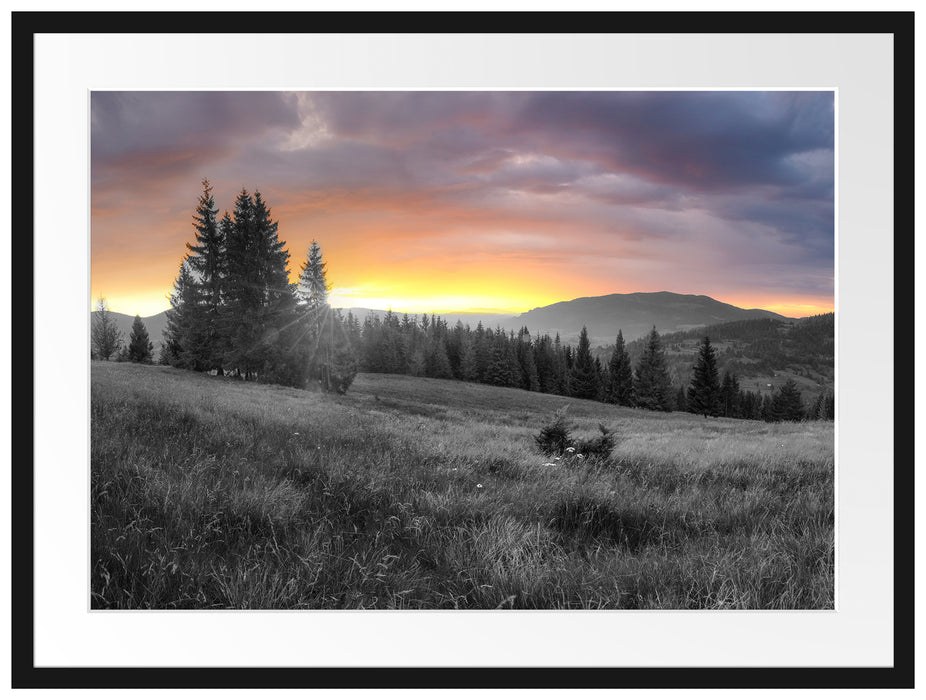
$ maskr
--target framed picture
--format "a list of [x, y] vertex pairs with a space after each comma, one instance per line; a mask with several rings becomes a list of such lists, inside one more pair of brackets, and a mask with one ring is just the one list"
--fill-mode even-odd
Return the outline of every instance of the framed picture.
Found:
[[895, 436], [911, 441], [912, 405], [895, 387], [894, 360], [912, 304], [912, 257], [893, 231], [912, 231], [912, 140], [913, 13], [725, 13], [565, 13], [13, 13], [14, 224], [14, 274], [33, 291], [33, 305], [14, 305], [13, 632], [13, 685], [22, 687], [912, 687], [912, 470], [894, 470]]

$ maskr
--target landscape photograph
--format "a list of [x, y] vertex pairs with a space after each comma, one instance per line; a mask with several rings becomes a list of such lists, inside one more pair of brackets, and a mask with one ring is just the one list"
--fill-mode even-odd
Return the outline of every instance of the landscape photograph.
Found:
[[90, 391], [89, 602], [91, 609], [673, 610], [833, 610], [835, 606], [835, 93], [815, 90], [219, 91], [93, 91], [90, 95], [90, 287], [88, 291]]

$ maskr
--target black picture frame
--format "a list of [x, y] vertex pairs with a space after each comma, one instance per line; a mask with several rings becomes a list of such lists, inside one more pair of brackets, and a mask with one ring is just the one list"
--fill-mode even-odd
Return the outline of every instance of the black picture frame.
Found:
[[[894, 665], [890, 667], [700, 667], [478, 668], [427, 668], [386, 667], [344, 668], [90, 667], [36, 667], [34, 655], [33, 541], [34, 397], [34, 305], [13, 303], [12, 443], [12, 686], [18, 688], [913, 688], [914, 676], [914, 526], [914, 470], [894, 467]], [[208, 25], [211, 32], [242, 33], [338, 32], [365, 33], [411, 32], [572, 33], [601, 32], [601, 27], [620, 27], [620, 33], [880, 33], [893, 35], [894, 81], [894, 180], [895, 232], [905, 232], [904, 238], [896, 237], [894, 268], [895, 361], [898, 367], [913, 345], [914, 266], [913, 249], [914, 189], [914, 12], [624, 12], [450, 13], [392, 12], [232, 13], [12, 12], [12, 147], [13, 199], [11, 248], [15, 289], [33, 289], [34, 274], [33, 153], [35, 35], [45, 33], [188, 33]], [[894, 376], [894, 455], [904, 455], [906, 465], [913, 450], [914, 420], [912, 392]]]

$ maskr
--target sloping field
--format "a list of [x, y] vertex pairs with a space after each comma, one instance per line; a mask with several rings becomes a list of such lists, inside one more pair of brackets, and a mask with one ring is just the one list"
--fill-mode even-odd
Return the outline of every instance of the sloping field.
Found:
[[[833, 424], [773, 424], [655, 413], [484, 385], [389, 375], [360, 375], [344, 397], [212, 377], [162, 367], [96, 362], [92, 365], [91, 446], [91, 605], [97, 608], [833, 608]], [[555, 410], [567, 404], [577, 437], [592, 437], [600, 422], [615, 430], [617, 445], [608, 461], [554, 460], [539, 453], [533, 438]]]

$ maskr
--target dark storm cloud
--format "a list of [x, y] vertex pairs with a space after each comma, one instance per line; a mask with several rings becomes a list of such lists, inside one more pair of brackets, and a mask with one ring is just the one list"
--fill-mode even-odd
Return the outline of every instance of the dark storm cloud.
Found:
[[632, 93], [595, 92], [591, 93], [534, 93], [522, 106], [509, 129], [543, 138], [549, 150], [571, 158], [586, 158], [601, 163], [608, 169], [634, 173], [650, 181], [675, 184], [689, 189], [709, 190], [755, 184], [798, 186], [805, 177], [800, 168], [788, 163], [791, 156], [813, 150], [833, 148], [832, 96], [820, 93], [660, 92]]

